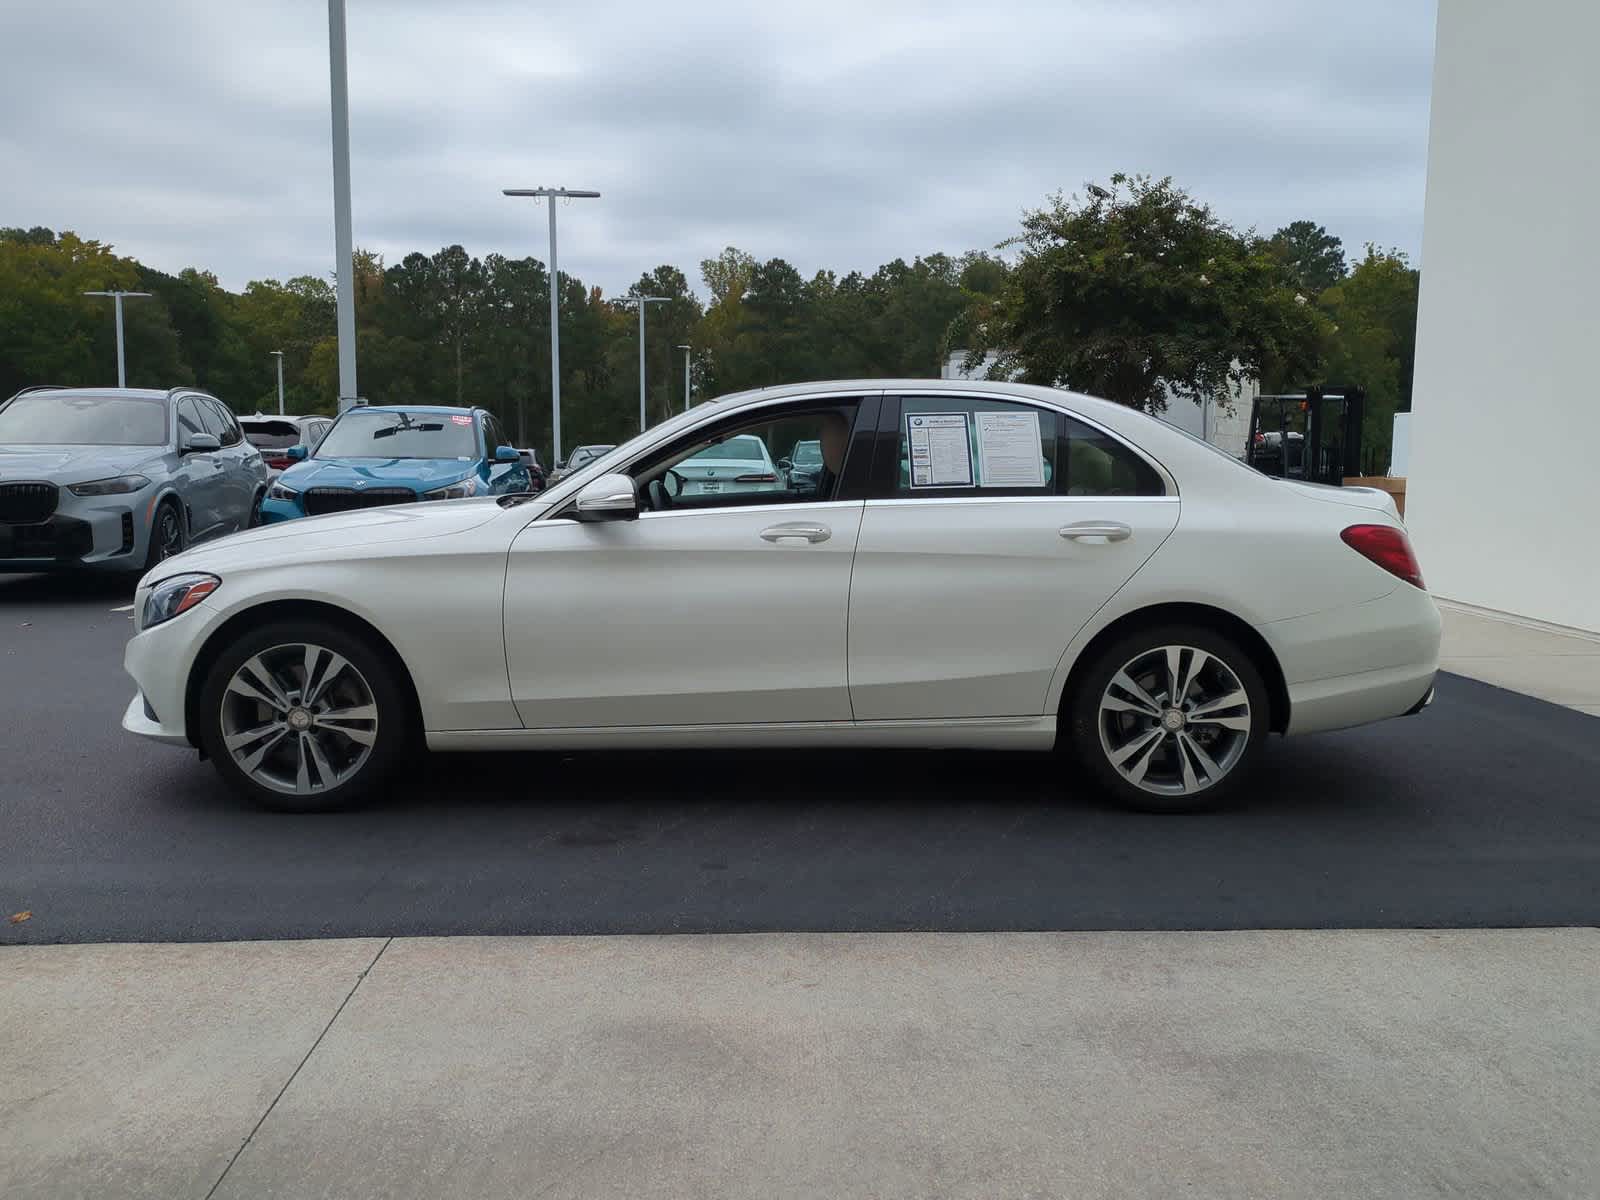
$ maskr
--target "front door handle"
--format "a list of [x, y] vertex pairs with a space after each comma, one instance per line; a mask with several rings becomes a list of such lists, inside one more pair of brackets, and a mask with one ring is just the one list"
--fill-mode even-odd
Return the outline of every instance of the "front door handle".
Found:
[[1132, 535], [1132, 529], [1128, 525], [1116, 522], [1080, 522], [1063, 526], [1058, 532], [1062, 538], [1073, 540], [1089, 537], [1103, 537], [1109, 542], [1126, 540]]
[[831, 536], [831, 529], [825, 525], [805, 522], [788, 522], [771, 526], [761, 531], [760, 538], [775, 543], [787, 538], [799, 538], [813, 544], [827, 541]]

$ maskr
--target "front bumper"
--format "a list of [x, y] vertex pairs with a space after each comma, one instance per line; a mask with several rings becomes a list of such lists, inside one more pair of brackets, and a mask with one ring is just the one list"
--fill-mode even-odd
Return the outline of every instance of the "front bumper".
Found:
[[[135, 634], [127, 644], [123, 665], [140, 690], [124, 714], [122, 727], [129, 732], [172, 745], [195, 745], [186, 721], [189, 678], [201, 648], [225, 618], [204, 602], [164, 623]], [[148, 590], [142, 587], [135, 596], [136, 614], [141, 611]]]
[[43, 521], [26, 523], [0, 522], [0, 573], [35, 572], [79, 569], [138, 572], [144, 566], [148, 545], [150, 507], [145, 492], [111, 497], [77, 498], [63, 488], [57, 510]]
[[305, 513], [298, 501], [289, 501], [267, 498], [262, 501], [260, 516], [262, 524], [272, 524], [305, 517]]
[[142, 693], [136, 693], [129, 703], [122, 720], [122, 728], [126, 731], [167, 745], [188, 746], [189, 741], [181, 727], [175, 730], [162, 724]]

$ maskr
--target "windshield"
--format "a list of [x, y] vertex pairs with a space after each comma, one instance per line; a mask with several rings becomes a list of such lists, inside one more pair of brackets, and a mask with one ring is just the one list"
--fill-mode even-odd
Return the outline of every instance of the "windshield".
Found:
[[757, 437], [750, 435], [740, 435], [719, 443], [712, 444], [696, 452], [688, 461], [765, 461], [764, 445]]
[[581, 446], [574, 450], [568, 467], [574, 467], [583, 465], [601, 456], [615, 447], [612, 446]]
[[473, 416], [463, 413], [384, 411], [352, 409], [344, 414], [318, 445], [314, 458], [447, 459], [473, 460], [479, 456]]
[[165, 399], [74, 394], [69, 392], [49, 392], [18, 397], [0, 410], [0, 443], [48, 445], [99, 445], [162, 446], [167, 442], [167, 403]]

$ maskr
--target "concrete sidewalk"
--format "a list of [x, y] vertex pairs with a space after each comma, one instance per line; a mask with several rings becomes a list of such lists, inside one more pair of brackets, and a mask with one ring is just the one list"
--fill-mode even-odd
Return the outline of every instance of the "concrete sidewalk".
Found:
[[0, 1195], [24, 1197], [963, 1196], [1574, 1196], [1600, 1194], [1600, 930], [1162, 934], [953, 934], [366, 940], [188, 945], [92, 945], [0, 948]]
[[1441, 669], [1600, 716], [1600, 635], [1530, 621], [1440, 599], [1443, 630]]

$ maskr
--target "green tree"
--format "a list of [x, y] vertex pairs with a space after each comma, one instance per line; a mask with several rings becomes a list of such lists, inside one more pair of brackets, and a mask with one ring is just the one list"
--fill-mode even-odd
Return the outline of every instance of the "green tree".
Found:
[[1270, 240], [1272, 248], [1294, 277], [1304, 294], [1315, 296], [1332, 286], [1346, 275], [1346, 263], [1342, 242], [1323, 227], [1308, 220], [1299, 220], [1279, 229]]
[[1393, 413], [1410, 409], [1419, 283], [1419, 274], [1399, 250], [1383, 250], [1369, 244], [1363, 258], [1343, 281], [1324, 292], [1319, 302], [1333, 324], [1324, 372], [1327, 383], [1339, 385], [1353, 384], [1364, 388], [1367, 395], [1362, 458], [1380, 473], [1387, 468], [1392, 437]]
[[1071, 386], [1140, 409], [1162, 412], [1170, 395], [1199, 400], [1274, 369], [1292, 373], [1315, 369], [1327, 321], [1297, 288], [1263, 240], [1236, 232], [1169, 180], [1117, 174], [1107, 187], [1088, 184], [1085, 199], [1054, 197], [1046, 208], [1025, 215], [1019, 257], [998, 296], [967, 315], [975, 351], [998, 350], [1000, 374], [1018, 373], [1028, 382]]

